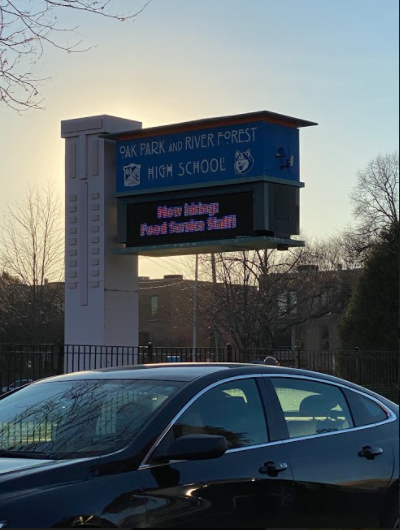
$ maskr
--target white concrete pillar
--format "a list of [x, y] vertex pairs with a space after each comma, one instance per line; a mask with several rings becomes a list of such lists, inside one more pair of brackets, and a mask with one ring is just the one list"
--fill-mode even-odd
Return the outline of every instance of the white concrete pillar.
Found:
[[[138, 346], [138, 258], [134, 256], [113, 255], [112, 249], [122, 245], [117, 244], [117, 205], [114, 197], [116, 177], [115, 164], [115, 143], [98, 137], [103, 134], [114, 133], [143, 128], [139, 122], [104, 115], [99, 116], [63, 121], [61, 130], [66, 142], [66, 172], [65, 176], [66, 206], [65, 321], [65, 344], [73, 346]], [[67, 372], [77, 368], [76, 361], [66, 367]], [[81, 357], [79, 368], [85, 368]]]

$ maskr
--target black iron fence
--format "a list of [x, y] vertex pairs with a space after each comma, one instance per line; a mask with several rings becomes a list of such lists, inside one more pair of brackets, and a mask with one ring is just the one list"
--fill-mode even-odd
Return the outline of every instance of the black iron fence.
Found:
[[18, 345], [0, 344], [0, 394], [10, 389], [20, 386], [28, 382], [64, 373], [64, 346], [54, 345]]
[[377, 352], [369, 351], [338, 351], [335, 356], [335, 375], [348, 380], [365, 387], [386, 397], [399, 404], [399, 352], [389, 351], [381, 351]]
[[66, 366], [66, 371], [70, 372], [83, 370], [117, 366], [170, 363], [210, 362], [236, 363], [261, 362], [269, 355], [275, 356], [283, 366], [295, 367], [299, 366], [297, 352], [289, 351], [274, 351], [263, 349], [256, 349], [246, 350], [235, 348], [230, 345], [219, 348], [162, 347], [157, 347], [150, 343], [147, 347], [112, 347], [90, 346], [75, 346], [65, 345], [64, 350], [64, 355]]
[[149, 364], [184, 362], [219, 362], [260, 363], [269, 355], [276, 357], [283, 366], [301, 368], [338, 376], [376, 391], [394, 401], [399, 403], [399, 352], [343, 351], [278, 350], [254, 349], [245, 350], [236, 348], [230, 345], [220, 348], [195, 348], [157, 347], [151, 344], [143, 347], [117, 347], [54, 345], [43, 345], [33, 346], [0, 344], [0, 394], [31, 381], [65, 373], [110, 367]]

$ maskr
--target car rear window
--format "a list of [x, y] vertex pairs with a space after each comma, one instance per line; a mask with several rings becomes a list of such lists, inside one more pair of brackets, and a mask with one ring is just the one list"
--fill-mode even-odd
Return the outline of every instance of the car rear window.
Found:
[[388, 415], [382, 406], [373, 400], [356, 392], [348, 390], [347, 392], [347, 396], [354, 418], [355, 423], [357, 427], [371, 425], [382, 422], [388, 419]]
[[344, 395], [338, 387], [308, 380], [289, 378], [272, 378], [271, 380], [281, 406], [288, 432], [288, 437], [292, 439], [313, 436], [346, 430], [354, 427], [352, 416]]

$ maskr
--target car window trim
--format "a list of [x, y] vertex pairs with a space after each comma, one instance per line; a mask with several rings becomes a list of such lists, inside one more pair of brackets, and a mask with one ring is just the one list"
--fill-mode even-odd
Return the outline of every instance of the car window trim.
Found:
[[280, 374], [264, 374], [263, 377], [272, 378], [300, 379], [309, 380], [317, 382], [326, 384], [337, 387], [342, 388], [349, 391], [354, 392], [367, 398], [376, 403], [385, 411], [388, 416], [388, 419], [393, 416], [396, 421], [397, 416], [383, 403], [378, 399], [359, 389], [353, 388], [339, 382], [326, 380], [321, 378], [302, 375]]
[[[229, 449], [226, 454], [241, 452], [275, 445], [280, 445], [300, 441], [349, 433], [373, 428], [394, 422], [398, 419], [395, 413], [392, 411], [376, 398], [361, 390], [353, 388], [339, 382], [326, 380], [318, 377], [302, 375], [263, 373], [265, 374], [249, 374], [228, 378], [211, 384], [196, 394], [180, 411], [167, 426], [148, 452], [138, 470], [160, 467], [160, 463], [154, 466], [148, 464], [152, 455], [156, 450], [170, 430], [191, 405], [207, 392], [217, 387], [227, 383], [248, 379], [268, 379], [275, 378], [305, 380], [322, 383], [348, 390], [359, 394], [377, 403], [388, 415], [387, 419], [378, 423], [334, 432], [318, 434], [304, 437], [286, 439], [282, 439], [278, 441], [273, 441], [257, 446], [250, 446], [243, 448]], [[261, 399], [263, 399], [260, 389], [259, 390]]]
[[354, 425], [352, 428], [340, 430], [335, 432], [317, 434], [301, 437], [282, 439], [283, 444], [292, 443], [305, 440], [310, 440], [323, 437], [333, 436], [360, 431], [376, 427], [397, 421], [397, 415], [387, 407], [378, 399], [361, 390], [355, 389], [341, 383], [322, 379], [314, 377], [293, 375], [289, 374], [269, 374], [263, 377], [286, 379], [309, 380], [315, 382], [327, 384], [343, 389], [343, 394], [349, 408], [351, 414], [353, 418], [352, 410], [347, 398], [345, 391], [354, 392], [376, 403], [384, 410], [387, 415], [387, 419], [373, 424], [362, 426], [355, 426], [354, 417], [353, 419]]
[[289, 436], [289, 432], [286, 420], [280, 402], [279, 398], [276, 392], [273, 384], [270, 378], [264, 377], [263, 380], [264, 386], [266, 390], [269, 407], [270, 411], [269, 412], [272, 416], [275, 423], [274, 424], [275, 431], [273, 440], [286, 440]]
[[274, 400], [278, 401], [277, 396], [273, 394], [270, 385], [272, 386], [268, 378], [262, 377], [264, 378], [257, 378], [257, 381], [259, 381], [259, 385], [264, 406], [265, 415], [266, 415], [269, 432], [269, 442], [275, 442], [280, 441], [283, 439], [281, 431], [281, 421], [279, 409], [274, 406]]

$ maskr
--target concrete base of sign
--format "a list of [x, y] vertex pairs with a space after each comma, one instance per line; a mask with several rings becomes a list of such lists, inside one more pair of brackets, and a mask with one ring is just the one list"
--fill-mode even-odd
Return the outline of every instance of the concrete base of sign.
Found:
[[305, 247], [305, 241], [277, 238], [265, 236], [258, 237], [247, 237], [225, 240], [208, 241], [207, 243], [201, 242], [184, 243], [173, 245], [167, 245], [147, 246], [131, 248], [115, 248], [113, 252], [117, 254], [139, 255], [153, 257], [183, 256], [185, 255], [230, 252], [273, 249], [284, 250], [293, 247]]
[[[115, 198], [115, 143], [100, 137], [106, 134], [141, 128], [142, 123], [104, 115], [62, 122], [62, 137], [66, 139], [66, 255], [65, 280], [66, 287], [65, 302], [65, 344], [73, 346], [138, 346], [138, 260], [136, 256], [126, 257], [118, 256], [112, 253], [112, 248], [117, 246], [117, 202]], [[74, 370], [79, 363], [79, 353], [72, 365], [65, 367], [67, 372]]]

